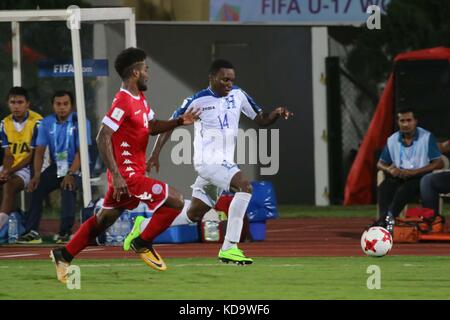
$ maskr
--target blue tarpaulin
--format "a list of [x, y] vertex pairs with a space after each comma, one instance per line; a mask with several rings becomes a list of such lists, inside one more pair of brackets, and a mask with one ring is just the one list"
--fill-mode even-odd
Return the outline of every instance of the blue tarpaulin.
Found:
[[247, 215], [250, 222], [263, 221], [270, 219], [274, 219], [278, 217], [277, 205], [275, 191], [271, 182], [265, 181], [252, 181], [253, 193], [249, 205], [247, 209]]

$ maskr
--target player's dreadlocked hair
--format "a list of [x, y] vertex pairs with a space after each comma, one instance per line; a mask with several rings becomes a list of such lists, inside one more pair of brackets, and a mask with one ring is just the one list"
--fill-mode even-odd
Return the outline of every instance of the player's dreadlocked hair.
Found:
[[146, 58], [146, 54], [143, 50], [138, 48], [131, 47], [122, 51], [117, 57], [115, 61], [115, 68], [120, 77], [125, 80], [130, 76], [131, 72], [136, 64], [145, 60]]
[[213, 61], [210, 67], [210, 72], [209, 70], [210, 75], [216, 75], [218, 71], [222, 68], [229, 69], [234, 69], [234, 67], [229, 61], [222, 59], [217, 59]]

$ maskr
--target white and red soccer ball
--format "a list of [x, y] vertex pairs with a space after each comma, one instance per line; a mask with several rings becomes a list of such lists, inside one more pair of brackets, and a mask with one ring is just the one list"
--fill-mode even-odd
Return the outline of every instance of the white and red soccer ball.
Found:
[[389, 253], [391, 249], [393, 244], [393, 240], [391, 235], [387, 229], [380, 227], [371, 227], [362, 234], [361, 241], [361, 247], [363, 251], [366, 255], [376, 257], [380, 257], [384, 256]]

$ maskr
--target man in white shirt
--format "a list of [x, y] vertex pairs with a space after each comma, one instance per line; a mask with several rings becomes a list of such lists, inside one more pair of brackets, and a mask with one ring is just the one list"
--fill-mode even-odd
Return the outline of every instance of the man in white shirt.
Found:
[[[234, 86], [235, 74], [233, 65], [226, 60], [218, 59], [212, 63], [209, 76], [209, 87], [184, 100], [180, 108], [175, 111], [172, 118], [176, 118], [191, 110], [200, 111], [200, 118], [195, 123], [194, 152], [194, 167], [198, 176], [193, 186], [192, 200], [188, 208], [185, 207], [171, 226], [197, 222], [201, 221], [205, 213], [215, 206], [217, 200], [223, 191], [233, 190], [235, 194], [230, 205], [225, 240], [218, 256], [221, 261], [242, 264], [251, 264], [253, 260], [245, 256], [241, 250], [237, 248], [243, 225], [243, 220], [252, 192], [252, 186], [234, 161], [234, 152], [236, 143], [241, 112], [261, 126], [268, 126], [272, 124], [280, 117], [287, 119], [294, 114], [282, 106], [269, 113], [265, 113], [242, 89]], [[159, 172], [159, 153], [172, 133], [171, 131], [158, 136], [150, 158], [147, 163], [147, 170], [151, 171], [154, 166]], [[134, 237], [138, 236], [140, 231], [145, 228], [146, 222], [141, 218], [136, 220], [133, 230], [125, 240], [124, 245], [125, 251]]]

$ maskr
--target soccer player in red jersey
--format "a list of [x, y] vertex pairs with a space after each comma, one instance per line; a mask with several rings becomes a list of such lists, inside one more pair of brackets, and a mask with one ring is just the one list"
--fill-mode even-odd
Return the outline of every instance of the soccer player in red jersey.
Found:
[[153, 110], [148, 106], [143, 91], [147, 90], [148, 72], [148, 67], [145, 61], [147, 55], [143, 50], [136, 48], [128, 48], [119, 54], [115, 62], [115, 69], [123, 80], [121, 89], [116, 95], [109, 111], [104, 118], [97, 137], [97, 142], [100, 153], [108, 169], [108, 187], [102, 208], [98, 213], [82, 224], [70, 242], [65, 246], [51, 251], [50, 255], [56, 267], [58, 280], [66, 283], [68, 270], [71, 260], [85, 248], [95, 241], [96, 237], [112, 225], [125, 209], [133, 209], [142, 201], [146, 203], [153, 214], [151, 221], [139, 237], [133, 240], [131, 247], [144, 261], [149, 266], [158, 270], [163, 270], [167, 268], [164, 262], [152, 246], [152, 240], [170, 226], [172, 222], [181, 211], [184, 204], [182, 195], [165, 183], [145, 176], [146, 170], [146, 151], [149, 135], [154, 135], [171, 130], [182, 125], [190, 125], [197, 119], [200, 113], [193, 111], [170, 121], [156, 120]]

